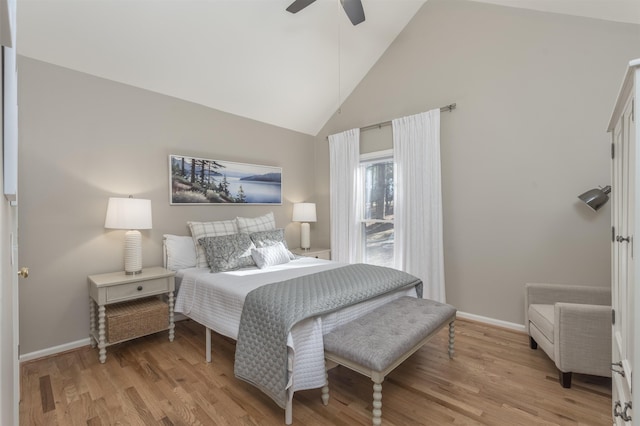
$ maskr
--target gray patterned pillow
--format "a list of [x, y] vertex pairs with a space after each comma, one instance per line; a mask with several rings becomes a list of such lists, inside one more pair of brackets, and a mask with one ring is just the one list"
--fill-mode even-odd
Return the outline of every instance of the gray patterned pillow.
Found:
[[252, 257], [259, 269], [263, 269], [272, 266], [287, 263], [290, 261], [289, 252], [282, 243], [279, 242], [274, 245], [265, 247], [252, 249], [251, 252]]
[[198, 241], [204, 249], [208, 263], [212, 272], [222, 272], [256, 265], [251, 255], [251, 251], [255, 246], [247, 234], [240, 234], [200, 238]]
[[223, 220], [225, 221], [202, 222], [198, 222], [188, 221], [187, 223], [190, 229], [196, 249], [196, 267], [206, 267], [208, 263], [206, 255], [204, 251], [204, 247], [199, 244], [199, 240], [206, 237], [222, 236], [225, 235], [234, 234], [238, 232], [237, 224], [236, 220]]
[[287, 244], [284, 235], [284, 229], [275, 229], [271, 230], [251, 233], [250, 236], [251, 239], [257, 248], [261, 248], [265, 247], [272, 246], [278, 243], [282, 243], [285, 249], [286, 249], [291, 260], [295, 259], [295, 255], [289, 252]]

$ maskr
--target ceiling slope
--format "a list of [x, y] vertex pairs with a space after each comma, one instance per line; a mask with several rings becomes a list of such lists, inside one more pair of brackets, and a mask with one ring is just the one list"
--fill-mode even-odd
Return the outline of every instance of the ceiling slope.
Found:
[[[17, 49], [21, 55], [200, 104], [212, 108], [315, 136], [420, 8], [427, 0], [363, 0], [366, 20], [357, 26], [352, 25], [337, 0], [318, 0], [295, 15], [285, 11], [292, 0], [25, 0], [18, 2]], [[627, 22], [640, 23], [640, 0], [485, 0], [490, 3]]]
[[223, 111], [312, 135], [316, 134], [415, 14], [425, 0], [372, 0], [365, 2], [366, 21], [354, 27], [336, 0], [319, 0], [295, 15], [285, 11], [291, 0], [171, 0], [159, 1], [137, 0], [25, 0], [20, 3], [18, 11], [18, 51], [21, 55], [190, 101]]

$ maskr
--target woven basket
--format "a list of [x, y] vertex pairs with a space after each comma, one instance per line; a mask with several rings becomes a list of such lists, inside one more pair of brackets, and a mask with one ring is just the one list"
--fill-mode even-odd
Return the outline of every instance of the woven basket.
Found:
[[109, 305], [106, 306], [106, 339], [108, 343], [113, 343], [149, 334], [168, 329], [168, 305], [156, 297], [152, 297], [133, 301]]

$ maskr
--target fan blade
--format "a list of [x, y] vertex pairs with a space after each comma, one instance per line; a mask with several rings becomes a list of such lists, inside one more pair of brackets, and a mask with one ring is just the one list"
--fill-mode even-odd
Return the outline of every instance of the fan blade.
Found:
[[305, 8], [314, 2], [316, 1], [314, 0], [295, 0], [294, 2], [287, 7], [286, 11], [287, 11], [294, 14]]
[[362, 5], [361, 0], [340, 0], [345, 11], [345, 12], [354, 26], [357, 25], [365, 20], [364, 10]]

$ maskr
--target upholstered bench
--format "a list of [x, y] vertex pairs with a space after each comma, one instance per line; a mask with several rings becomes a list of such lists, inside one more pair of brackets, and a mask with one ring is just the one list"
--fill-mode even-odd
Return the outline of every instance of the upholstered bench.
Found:
[[[448, 351], [450, 359], [454, 353], [454, 323], [457, 309], [452, 306], [426, 299], [419, 299], [411, 297], [402, 297], [377, 308], [371, 312], [334, 330], [323, 337], [327, 370], [339, 364], [371, 378], [373, 382], [373, 425], [381, 425], [382, 387], [383, 380], [392, 370], [414, 353], [447, 324], [449, 325], [449, 340]], [[325, 406], [329, 400], [328, 379], [327, 374], [327, 384], [322, 390], [322, 400]]]

